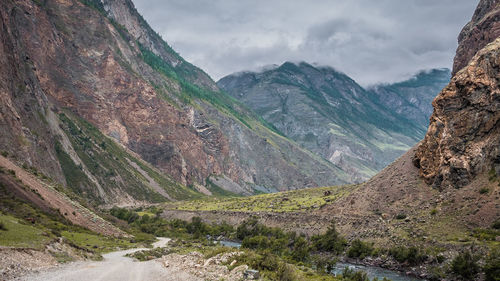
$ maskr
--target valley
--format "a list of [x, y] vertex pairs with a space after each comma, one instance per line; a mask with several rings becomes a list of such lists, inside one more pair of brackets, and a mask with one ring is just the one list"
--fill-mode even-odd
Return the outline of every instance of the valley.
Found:
[[[185, 50], [186, 44], [164, 40], [164, 30], [154, 30], [130, 0], [0, 0], [0, 280], [194, 280], [373, 281], [458, 280], [498, 281], [500, 277], [500, 43], [500, 0], [480, 0], [470, 22], [460, 32], [452, 70], [429, 63], [413, 74], [399, 73], [400, 82], [361, 84], [333, 65], [286, 59], [279, 64], [228, 74], [215, 81], [210, 75], [184, 58], [173, 45]], [[335, 36], [327, 37], [340, 45], [355, 39], [363, 21], [346, 24], [333, 20]], [[437, 41], [415, 44], [415, 58], [432, 46], [439, 46], [438, 57], [447, 35]], [[174, 33], [166, 38], [189, 39], [189, 24], [183, 23], [183, 37]], [[308, 32], [328, 35], [327, 27], [310, 26]], [[377, 44], [391, 41], [392, 35], [374, 34]], [[337, 35], [340, 27], [348, 29], [358, 25], [345, 36]], [[296, 45], [294, 50], [303, 52], [306, 45]], [[201, 54], [191, 61], [207, 59]]]

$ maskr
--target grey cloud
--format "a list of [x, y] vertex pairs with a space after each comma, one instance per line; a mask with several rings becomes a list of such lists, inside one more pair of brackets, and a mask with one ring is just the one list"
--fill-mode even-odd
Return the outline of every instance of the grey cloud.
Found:
[[377, 1], [369, 0], [251, 0], [133, 0], [139, 11], [173, 48], [188, 60], [208, 72], [214, 79], [243, 70], [256, 70], [264, 65], [279, 64], [285, 61], [303, 61], [331, 66], [347, 74], [364, 85], [382, 82], [392, 82], [406, 78], [423, 69], [451, 67], [456, 45], [456, 38], [461, 28], [472, 16], [477, 0], [381, 0]]

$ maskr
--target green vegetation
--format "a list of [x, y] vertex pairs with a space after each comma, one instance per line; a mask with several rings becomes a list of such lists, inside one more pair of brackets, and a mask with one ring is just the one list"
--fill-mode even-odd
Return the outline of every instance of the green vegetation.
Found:
[[303, 212], [318, 209], [326, 205], [330, 204], [343, 197], [348, 195], [358, 187], [357, 185], [346, 185], [341, 186], [314, 188], [296, 190], [278, 193], [262, 194], [248, 197], [226, 198], [207, 198], [203, 200], [185, 201], [167, 204], [166, 208], [170, 209], [185, 210], [214, 211], [227, 211], [250, 212], [268, 211], [275, 212]]
[[428, 257], [418, 248], [413, 246], [408, 248], [403, 246], [400, 246], [392, 248], [389, 251], [390, 255], [394, 257], [398, 262], [403, 263], [405, 262], [411, 265], [416, 265], [425, 261]]
[[[117, 238], [107, 237], [93, 232], [80, 226], [74, 225], [63, 217], [57, 210], [44, 211], [33, 205], [20, 199], [12, 194], [6, 185], [0, 181], [0, 221], [4, 226], [4, 230], [0, 231], [0, 246], [23, 247], [38, 249], [44, 249], [46, 245], [57, 239], [62, 238], [66, 243], [75, 247], [75, 251], [84, 257], [99, 259], [101, 253], [127, 248], [136, 247], [153, 242], [155, 237], [144, 243], [144, 239], [142, 240], [136, 238]], [[61, 252], [54, 252], [53, 255], [61, 262], [73, 259], [66, 254]], [[141, 237], [145, 234], [138, 234], [137, 236]]]
[[496, 248], [491, 251], [486, 259], [485, 264], [483, 267], [484, 274], [485, 272], [486, 281], [500, 281], [500, 248]]
[[27, 222], [19, 220], [14, 217], [0, 214], [0, 220], [4, 226], [3, 230], [0, 234], [0, 245], [12, 247], [16, 247], [31, 248], [40, 249], [51, 239], [48, 237], [43, 235], [43, 231]]
[[489, 193], [490, 189], [489, 191], [489, 188], [484, 187], [480, 189], [479, 192], [481, 194], [485, 194]]
[[491, 228], [494, 229], [500, 230], [500, 220], [496, 220], [492, 225]]
[[375, 250], [372, 244], [364, 242], [358, 239], [355, 239], [351, 244], [347, 252], [347, 256], [351, 258], [355, 258], [364, 259], [365, 257], [372, 256]]
[[342, 253], [345, 248], [347, 244], [346, 240], [342, 237], [340, 235], [336, 230], [335, 224], [333, 221], [328, 228], [325, 234], [312, 236], [311, 241], [312, 239], [312, 245], [315, 250], [334, 253], [334, 254], [338, 254]]
[[[104, 253], [117, 250], [118, 249], [124, 249], [136, 247], [137, 243], [130, 242], [132, 241], [137, 242], [137, 240], [125, 239], [120, 239], [101, 235], [93, 233], [86, 231], [65, 231], [60, 232], [62, 237], [63, 237], [68, 241], [70, 245], [80, 248], [92, 249], [93, 252], [100, 253]], [[152, 239], [146, 242], [151, 242], [155, 240], [153, 236]]]
[[474, 237], [478, 239], [480, 241], [495, 241], [496, 237], [500, 236], [500, 230], [498, 229], [489, 229], [475, 228], [472, 233], [472, 237]]
[[454, 258], [451, 265], [452, 272], [460, 276], [466, 280], [472, 280], [479, 272], [479, 266], [477, 262], [479, 257], [474, 255], [469, 251], [464, 251]]
[[400, 213], [402, 214], [397, 214], [396, 217], [396, 219], [401, 220], [405, 219], [408, 217], [406, 216], [408, 215], [404, 214]]

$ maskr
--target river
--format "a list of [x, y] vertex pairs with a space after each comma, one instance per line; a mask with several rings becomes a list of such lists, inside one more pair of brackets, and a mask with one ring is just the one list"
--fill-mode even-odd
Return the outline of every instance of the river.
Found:
[[[358, 265], [350, 263], [338, 262], [335, 267], [331, 272], [331, 274], [337, 275], [342, 273], [345, 268], [347, 267], [356, 271], [365, 271], [370, 279], [376, 278], [381, 279], [385, 277], [393, 281], [424, 281], [421, 279], [405, 275], [399, 272], [385, 269], [378, 267]], [[237, 248], [241, 248], [241, 243], [233, 241], [225, 240], [221, 240], [217, 242], [224, 246]]]

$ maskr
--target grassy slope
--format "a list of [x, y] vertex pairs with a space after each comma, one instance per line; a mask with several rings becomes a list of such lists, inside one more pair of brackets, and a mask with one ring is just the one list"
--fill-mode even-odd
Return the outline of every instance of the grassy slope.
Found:
[[44, 231], [41, 229], [26, 222], [9, 215], [4, 215], [0, 214], [0, 223], [2, 223], [7, 230], [0, 230], [0, 245], [4, 246], [15, 247], [41, 249], [43, 245], [49, 242], [50, 238], [43, 235]]
[[340, 198], [347, 195], [358, 187], [357, 185], [347, 185], [341, 186], [314, 188], [296, 190], [284, 192], [265, 194], [247, 197], [212, 198], [203, 200], [184, 201], [175, 203], [167, 204], [168, 209], [184, 210], [213, 211], [261, 212], [261, 211], [276, 212], [302, 212], [311, 211], [322, 208], [326, 205], [331, 204]]

